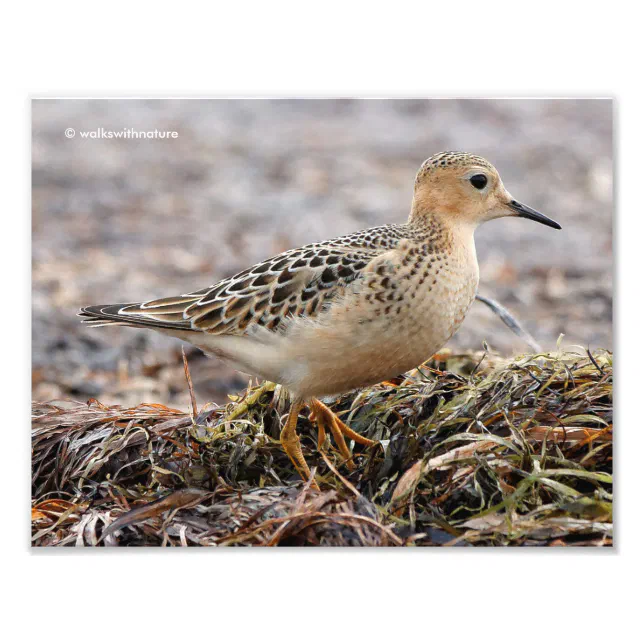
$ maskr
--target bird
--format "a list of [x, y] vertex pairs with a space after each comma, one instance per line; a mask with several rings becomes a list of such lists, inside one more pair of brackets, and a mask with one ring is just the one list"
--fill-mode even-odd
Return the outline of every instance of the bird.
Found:
[[480, 276], [473, 234], [479, 224], [502, 217], [521, 217], [561, 230], [559, 223], [511, 197], [495, 167], [483, 157], [464, 152], [446, 151], [435, 154], [423, 162], [415, 177], [411, 207], [407, 222], [387, 224], [285, 251], [205, 288], [177, 296], [132, 303], [85, 306], [77, 313], [91, 326], [118, 325], [147, 328], [178, 338], [229, 364], [240, 371], [281, 385], [290, 393], [291, 407], [280, 434], [280, 442], [302, 479], [319, 488], [304, 457], [296, 426], [299, 414], [306, 405], [317, 425], [319, 449], [330, 431], [347, 467], [355, 468], [346, 438], [369, 448], [375, 442], [353, 431], [319, 399], [381, 383], [416, 367], [438, 352], [459, 328], [476, 296]]

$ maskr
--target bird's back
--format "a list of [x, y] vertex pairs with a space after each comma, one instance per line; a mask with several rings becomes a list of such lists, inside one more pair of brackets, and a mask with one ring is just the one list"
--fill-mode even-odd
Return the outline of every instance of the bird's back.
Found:
[[215, 334], [244, 335], [259, 327], [271, 330], [279, 328], [290, 318], [301, 316], [315, 317], [352, 282], [362, 277], [362, 272], [372, 259], [396, 246], [408, 233], [405, 225], [389, 225], [364, 230], [323, 242], [314, 243], [279, 254], [203, 289], [180, 295], [141, 302], [89, 306], [82, 308], [79, 314], [91, 326], [116, 325], [147, 327], [170, 332], [174, 329], [181, 332], [198, 331]]

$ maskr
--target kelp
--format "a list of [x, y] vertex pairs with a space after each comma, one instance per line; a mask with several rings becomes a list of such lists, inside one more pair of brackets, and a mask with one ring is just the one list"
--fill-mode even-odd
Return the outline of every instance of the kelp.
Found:
[[194, 405], [190, 413], [151, 403], [131, 408], [103, 405], [95, 400], [34, 403], [32, 446], [32, 543], [36, 546], [502, 546], [612, 546], [612, 353], [600, 350], [591, 353], [580, 349], [518, 356], [509, 360], [485, 353], [453, 354], [445, 351], [409, 374], [326, 402], [352, 428], [378, 443], [369, 449], [353, 445], [356, 470], [350, 471], [329, 438], [318, 451], [315, 426], [303, 411], [297, 423], [304, 452], [322, 491], [299, 479], [278, 440], [289, 402], [280, 387], [267, 382], [252, 386], [225, 406]]

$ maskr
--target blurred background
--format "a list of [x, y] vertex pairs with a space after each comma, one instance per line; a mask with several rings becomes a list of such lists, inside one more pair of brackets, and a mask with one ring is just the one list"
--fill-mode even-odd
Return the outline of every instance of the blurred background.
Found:
[[[156, 402], [187, 409], [188, 399], [179, 342], [151, 332], [125, 328], [87, 329], [75, 315], [81, 305], [142, 300], [197, 290], [270, 256], [296, 246], [407, 218], [415, 173], [424, 159], [440, 150], [464, 150], [484, 156], [496, 166], [512, 196], [562, 223], [560, 232], [523, 219], [501, 219], [482, 226], [476, 236], [481, 273], [479, 292], [507, 306], [545, 348], [554, 348], [561, 333], [566, 345], [612, 349], [612, 101], [606, 100], [37, 100], [32, 103], [33, 399], [69, 397], [81, 400], [96, 396], [104, 404]], [[502, 355], [530, 351], [483, 304], [475, 302], [464, 324], [448, 346], [455, 351], [481, 349], [483, 341]], [[248, 378], [186, 346], [199, 406], [209, 401], [221, 402], [248, 382]], [[176, 130], [177, 139], [82, 139], [80, 130]], [[75, 138], [65, 138], [66, 128], [76, 129]]]

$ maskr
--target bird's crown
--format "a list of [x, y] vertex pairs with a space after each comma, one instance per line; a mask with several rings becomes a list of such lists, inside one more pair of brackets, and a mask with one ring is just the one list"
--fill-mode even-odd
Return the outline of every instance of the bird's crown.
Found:
[[416, 177], [416, 185], [429, 174], [440, 168], [476, 165], [494, 170], [493, 166], [484, 158], [470, 153], [454, 151], [445, 151], [436, 154], [428, 158], [421, 166]]

